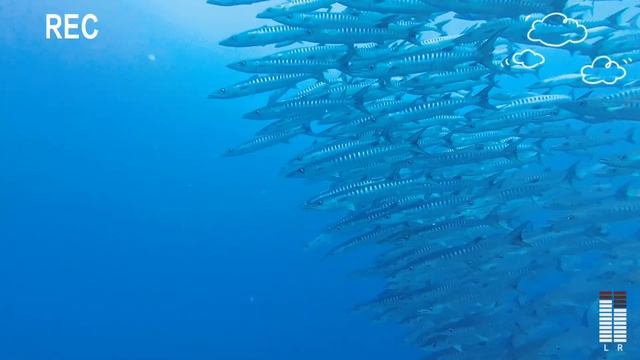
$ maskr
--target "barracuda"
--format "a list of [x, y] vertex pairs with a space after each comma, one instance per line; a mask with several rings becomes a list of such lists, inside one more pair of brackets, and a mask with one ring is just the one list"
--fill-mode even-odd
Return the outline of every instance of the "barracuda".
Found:
[[264, 59], [244, 60], [230, 64], [229, 63], [228, 67], [235, 70], [248, 73], [266, 73], [279, 74], [295, 72], [300, 73], [313, 73], [318, 74], [329, 69], [337, 69], [341, 67], [341, 63], [335, 60], [313, 59], [279, 58], [262, 58]]
[[273, 6], [260, 14], [284, 24], [251, 30], [231, 38], [228, 45], [273, 44], [270, 56], [233, 63], [230, 68], [261, 75], [230, 87], [212, 97], [230, 97], [273, 89], [265, 105], [245, 117], [270, 121], [238, 152], [249, 152], [298, 135], [301, 139], [290, 146], [305, 147], [284, 166], [281, 175], [315, 182], [320, 188], [303, 205], [309, 209], [346, 212], [338, 220], [307, 239], [306, 248], [322, 247], [327, 257], [352, 252], [374, 257], [371, 265], [354, 272], [357, 277], [369, 277], [382, 287], [379, 295], [357, 307], [377, 322], [390, 321], [407, 328], [407, 340], [424, 350], [425, 359], [596, 359], [601, 352], [581, 344], [597, 321], [597, 295], [601, 285], [635, 294], [640, 282], [636, 259], [640, 208], [640, 157], [635, 148], [640, 141], [640, 90], [638, 78], [638, 10], [626, 2], [545, 0], [342, 0], [335, 4], [321, 0], [296, 0]]
[[398, 225], [377, 228], [373, 230], [350, 239], [342, 243], [330, 250], [327, 254], [327, 256], [334, 256], [367, 243], [374, 243], [385, 242], [389, 240], [403, 235], [405, 231], [407, 231], [408, 226], [405, 224], [396, 224]]
[[491, 52], [493, 49], [493, 40], [490, 40], [476, 51], [456, 51], [434, 52], [412, 55], [375, 64], [371, 64], [364, 68], [350, 67], [345, 70], [352, 75], [367, 78], [379, 78], [428, 72], [429, 71], [438, 71], [454, 69], [457, 65], [473, 61], [478, 62], [490, 68], [494, 67], [491, 56]]
[[485, 131], [467, 134], [463, 133], [451, 133], [447, 138], [448, 143], [455, 147], [462, 147], [481, 143], [492, 142], [510, 138], [515, 135], [516, 135], [515, 128], [510, 129], [496, 130]]
[[290, 116], [304, 113], [308, 114], [311, 113], [320, 114], [325, 113], [331, 110], [338, 110], [351, 108], [357, 106], [352, 99], [344, 98], [338, 99], [310, 99], [290, 100], [278, 102], [255, 110], [242, 116], [246, 119], [261, 120], [276, 119], [283, 116]]
[[567, 112], [563, 112], [556, 108], [551, 108], [547, 109], [529, 109], [506, 112], [504, 111], [498, 111], [487, 116], [480, 121], [473, 121], [468, 127], [459, 129], [463, 132], [473, 132], [485, 130], [498, 130], [511, 127], [517, 127], [532, 123], [540, 122], [559, 121], [572, 117], [573, 115]]
[[253, 139], [237, 147], [229, 149], [225, 154], [227, 156], [236, 156], [256, 151], [276, 144], [285, 142], [294, 137], [300, 134], [308, 133], [309, 129], [304, 126], [296, 126], [296, 127], [280, 130], [264, 135], [260, 135]]
[[301, 47], [289, 50], [281, 51], [271, 55], [266, 56], [265, 59], [287, 59], [310, 60], [331, 60], [336, 61], [348, 54], [349, 47], [345, 45], [317, 45], [313, 46]]
[[489, 93], [492, 89], [488, 87], [481, 91], [475, 96], [471, 97], [455, 98], [439, 100], [431, 102], [427, 102], [415, 105], [399, 111], [388, 114], [387, 117], [390, 121], [401, 123], [440, 115], [445, 115], [451, 112], [452, 110], [462, 108], [469, 106], [478, 106], [490, 108], [492, 106], [488, 103]]
[[287, 26], [285, 25], [276, 25], [274, 26], [264, 26], [244, 32], [239, 34], [233, 35], [226, 39], [222, 40], [219, 44], [223, 46], [234, 47], [240, 47], [261, 46], [283, 42], [296, 41], [306, 34], [307, 30], [303, 28]]
[[296, 13], [274, 18], [275, 21], [288, 25], [293, 26], [316, 28], [338, 28], [361, 27], [386, 27], [394, 18], [394, 16], [386, 16], [382, 14], [374, 12], [346, 13], [315, 12], [309, 13]]
[[478, 80], [491, 74], [491, 70], [484, 66], [479, 66], [469, 66], [447, 71], [443, 71], [434, 73], [427, 73], [413, 77], [405, 82], [406, 86], [418, 87], [425, 86], [446, 85], [452, 83], [469, 80]]
[[381, 44], [387, 41], [403, 39], [408, 37], [415, 38], [421, 29], [411, 29], [395, 28], [395, 29], [375, 27], [348, 27], [344, 28], [316, 29], [307, 31], [300, 39], [316, 42], [324, 44], [349, 44], [351, 45], [361, 43], [376, 43]]
[[224, 87], [209, 95], [209, 98], [231, 98], [251, 95], [283, 88], [288, 88], [298, 83], [314, 77], [314, 75], [306, 73], [287, 73], [283, 74], [279, 74], [263, 76], [253, 76], [248, 80], [237, 83], [228, 87]]
[[557, 105], [561, 105], [569, 103], [573, 100], [570, 96], [564, 95], [537, 95], [535, 96], [527, 97], [514, 100], [506, 104], [498, 105], [497, 108], [502, 111], [513, 111], [532, 108], [532, 109], [539, 108], [549, 108]]
[[445, 3], [435, 0], [422, 0], [426, 3], [436, 8], [441, 8], [454, 11], [458, 14], [473, 14], [469, 17], [474, 19], [479, 15], [491, 18], [502, 17], [512, 17], [524, 14], [549, 13], [555, 11], [561, 11], [566, 4], [566, 0], [470, 0], [451, 0]]
[[257, 14], [257, 18], [273, 18], [285, 16], [291, 14], [312, 11], [323, 8], [328, 8], [335, 2], [332, 0], [291, 0], [269, 8]]
[[384, 13], [414, 14], [419, 15], [424, 15], [437, 10], [435, 7], [429, 5], [421, 0], [382, 0], [384, 1], [376, 0], [340, 0], [338, 2], [351, 8], [369, 11]]

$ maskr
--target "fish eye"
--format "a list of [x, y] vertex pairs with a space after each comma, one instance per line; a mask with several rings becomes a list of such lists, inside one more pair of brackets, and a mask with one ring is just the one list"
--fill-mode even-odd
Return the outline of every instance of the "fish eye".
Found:
[[313, 33], [311, 29], [310, 29], [308, 29], [304, 32], [308, 35], [314, 34]]
[[224, 88], [220, 88], [219, 91], [219, 93], [224, 94], [226, 91], [226, 89]]
[[304, 174], [305, 170], [304, 168], [299, 168], [298, 171], [298, 173], [303, 174]]
[[571, 221], [575, 219], [576, 218], [572, 215], [568, 215], [567, 217], [568, 218], [566, 219]]
[[243, 60], [238, 63], [238, 64], [242, 66], [246, 66], [247, 64], [248, 63], [244, 60]]
[[446, 331], [450, 334], [453, 334], [454, 331], [453, 328], [450, 328]]
[[369, 65], [369, 69], [372, 70], [376, 69], [375, 68], [375, 66], [376, 65], [373, 64]]

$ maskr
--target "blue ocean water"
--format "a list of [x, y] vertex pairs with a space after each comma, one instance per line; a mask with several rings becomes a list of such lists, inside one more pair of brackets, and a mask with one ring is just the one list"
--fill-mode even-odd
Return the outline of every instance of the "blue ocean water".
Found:
[[[349, 307], [376, 292], [378, 284], [356, 281], [344, 275], [357, 266], [352, 258], [322, 263], [320, 254], [304, 253], [303, 244], [324, 225], [322, 217], [302, 210], [299, 204], [314, 190], [312, 185], [282, 179], [277, 172], [291, 150], [280, 148], [239, 159], [220, 158], [226, 148], [254, 133], [256, 125], [239, 120], [243, 109], [259, 101], [254, 99], [220, 103], [205, 99], [210, 91], [238, 77], [224, 66], [238, 55], [216, 45], [221, 38], [252, 24], [250, 9], [220, 10], [199, 1], [27, 1], [10, 0], [0, 3], [0, 67], [2, 71], [0, 105], [0, 316], [0, 360], [51, 359], [323, 359], [408, 357], [419, 352], [402, 342], [402, 333], [389, 325], [371, 325], [366, 317], [353, 315]], [[100, 35], [95, 41], [46, 41], [44, 35], [45, 13], [96, 13]]]
[[[261, 125], [241, 120], [241, 114], [264, 103], [265, 96], [214, 102], [205, 98], [214, 89], [245, 78], [224, 67], [229, 62], [270, 50], [221, 48], [218, 40], [261, 23], [253, 18], [258, 7], [216, 8], [199, 1], [53, 1], [29, 2], [9, 0], [0, 5], [0, 68], [2, 72], [0, 105], [0, 281], [0, 359], [417, 359], [421, 351], [404, 342], [404, 329], [390, 324], [373, 324], [366, 316], [353, 313], [351, 307], [374, 296], [382, 287], [381, 281], [348, 277], [349, 272], [367, 265], [373, 253], [325, 260], [321, 253], [305, 252], [302, 246], [335, 216], [303, 210], [300, 206], [309, 196], [323, 189], [321, 184], [283, 179], [278, 171], [294, 152], [309, 142], [305, 139], [240, 158], [220, 158], [225, 149], [250, 137]], [[95, 13], [99, 18], [100, 37], [93, 41], [46, 41], [44, 35], [45, 13]], [[557, 64], [542, 70], [550, 74], [577, 58], [563, 58], [567, 54], [550, 51]], [[506, 90], [519, 86], [515, 82], [502, 84]]]

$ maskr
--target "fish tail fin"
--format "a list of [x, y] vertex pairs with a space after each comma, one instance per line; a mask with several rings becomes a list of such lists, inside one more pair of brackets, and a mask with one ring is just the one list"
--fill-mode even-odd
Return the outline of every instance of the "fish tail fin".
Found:
[[[567, 0], [552, 0], [550, 5], [554, 12], [561, 12], [566, 9], [566, 10], [570, 10], [570, 8], [567, 8]], [[591, 8], [591, 12], [593, 12], [593, 8]]]
[[505, 228], [505, 226], [500, 218], [499, 214], [499, 210], [500, 206], [496, 206], [485, 216], [484, 220], [485, 220], [487, 224], [489, 224], [498, 228]]
[[520, 225], [508, 234], [507, 237], [510, 243], [517, 246], [522, 247], [530, 247], [532, 246], [528, 243], [524, 241], [523, 233], [525, 229], [529, 227], [530, 223], [531, 222], [527, 221]]
[[453, 139], [452, 138], [454, 134], [454, 132], [453, 131], [449, 131], [447, 134], [442, 137], [442, 138], [445, 142], [445, 143], [451, 147], [454, 147]]
[[356, 55], [356, 51], [354, 46], [352, 44], [348, 44], [348, 49], [345, 55], [344, 55], [338, 59], [338, 66], [340, 71], [344, 72], [348, 69], [351, 59]]
[[638, 144], [640, 141], [640, 132], [637, 127], [632, 127], [626, 131], [626, 138], [629, 143], [634, 144]]
[[397, 19], [398, 17], [398, 15], [397, 14], [393, 14], [382, 18], [379, 23], [375, 25], [375, 27], [380, 28], [387, 28], [389, 25], [391, 23]]
[[493, 62], [493, 53], [495, 49], [495, 42], [498, 37], [501, 30], [492, 35], [491, 37], [486, 40], [482, 44], [478, 49], [478, 54], [479, 58], [478, 62], [488, 68], [496, 72], [500, 71]]
[[623, 15], [626, 11], [628, 9], [624, 8], [616, 12], [609, 16], [605, 19], [608, 23], [609, 28], [610, 27], [617, 27], [621, 26], [625, 24], [622, 19]]
[[368, 110], [364, 105], [365, 99], [365, 95], [369, 90], [371, 86], [372, 85], [368, 85], [363, 88], [353, 95], [354, 105], [354, 106], [357, 110], [361, 111], [366, 114], [370, 114]]
[[632, 27], [635, 26], [637, 27], [638, 23], [638, 19], [640, 19], [640, 11], [633, 16], [626, 22], [621, 22], [619, 26], [622, 25], [626, 24], [624, 23], [630, 24], [628, 25]]
[[447, 19], [436, 23], [434, 23], [434, 25], [438, 31], [442, 34], [445, 34], [443, 27], [445, 26], [451, 22], [451, 19]]
[[[519, 156], [519, 146], [523, 141], [524, 140], [520, 138], [510, 143], [508, 147], [505, 150], [505, 156], [506, 158], [517, 162], [518, 163], [522, 163], [522, 162]], [[538, 156], [539, 152], [540, 151], [536, 151], [536, 157]]]
[[589, 227], [586, 231], [586, 235], [592, 237], [601, 239], [609, 235], [610, 233], [609, 229], [604, 225], [596, 225]]
[[420, 36], [423, 30], [423, 25], [418, 25], [416, 26], [411, 28], [408, 33], [408, 41], [415, 45], [419, 46], [420, 44]]
[[489, 85], [492, 87], [500, 89], [501, 87], [498, 80], [496, 78], [497, 73], [491, 73], [487, 78], [489, 82]]
[[625, 200], [629, 199], [629, 195], [631, 191], [632, 182], [628, 182], [619, 188], [615, 195], [617, 199], [621, 200]]
[[577, 161], [567, 169], [565, 174], [563, 178], [563, 181], [567, 182], [570, 186], [571, 188], [575, 190], [575, 185], [576, 179], [578, 179], [577, 171], [577, 167], [581, 161]]
[[479, 92], [476, 96], [479, 100], [479, 105], [484, 108], [492, 110], [496, 108], [495, 107], [489, 103], [489, 94], [493, 87], [489, 85]]
[[427, 129], [428, 128], [423, 128], [412, 135], [408, 140], [411, 145], [412, 145], [412, 149], [416, 152], [421, 154], [425, 153], [424, 149], [420, 146], [420, 141], [422, 137]]

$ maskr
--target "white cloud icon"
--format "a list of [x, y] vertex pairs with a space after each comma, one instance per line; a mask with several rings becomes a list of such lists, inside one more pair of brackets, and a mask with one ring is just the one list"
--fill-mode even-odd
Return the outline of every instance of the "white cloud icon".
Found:
[[599, 56], [593, 60], [592, 65], [586, 65], [581, 68], [581, 74], [583, 82], [590, 85], [596, 85], [600, 84], [613, 85], [627, 76], [627, 70], [618, 63], [607, 56]]
[[[568, 44], [578, 44], [584, 42], [588, 37], [588, 30], [586, 26], [582, 25], [576, 20], [568, 17], [564, 14], [559, 12], [555, 12], [547, 15], [543, 18], [533, 22], [530, 29], [527, 34], [527, 38], [533, 42], [537, 42], [550, 47], [562, 47]], [[558, 32], [558, 28], [561, 23], [565, 31]]]
[[512, 57], [512, 62], [517, 65], [521, 66], [527, 69], [534, 69], [543, 65], [546, 61], [545, 57], [541, 54], [533, 50], [529, 49], [526, 49], [516, 53]]

